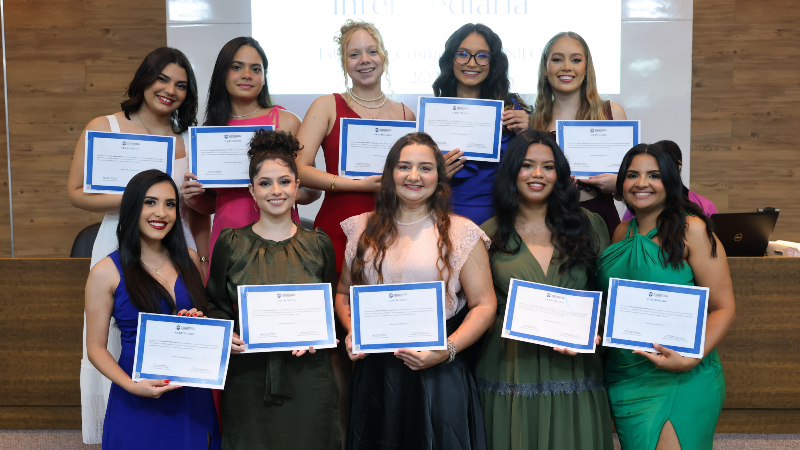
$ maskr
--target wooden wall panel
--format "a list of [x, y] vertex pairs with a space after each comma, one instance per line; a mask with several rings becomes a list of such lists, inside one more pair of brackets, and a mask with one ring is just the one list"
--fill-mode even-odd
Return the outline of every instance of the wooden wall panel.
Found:
[[772, 238], [800, 242], [800, 196], [794, 195], [800, 188], [800, 103], [800, 10], [800, 2], [781, 0], [694, 0], [691, 171], [692, 189], [713, 200], [721, 212], [744, 212], [767, 206], [780, 207], [781, 213]]
[[[123, 0], [7, 0], [5, 4], [8, 47], [9, 105], [12, 178], [16, 257], [68, 256], [75, 235], [83, 228], [102, 219], [102, 215], [75, 209], [68, 201], [65, 186], [75, 145], [84, 126], [95, 117], [117, 112], [133, 73], [146, 54], [155, 48], [166, 45], [166, 2], [162, 0], [127, 1]], [[3, 254], [3, 222], [8, 223], [0, 211], [0, 256], [11, 256]], [[5, 150], [0, 171], [5, 178]], [[4, 212], [9, 211], [6, 200]]]
[[[9, 202], [8, 169], [8, 153], [6, 135], [5, 112], [4, 101], [5, 103], [4, 84], [2, 74], [0, 74], [0, 258], [8, 258], [12, 256], [11, 247], [12, 247], [11, 232], [11, 218], [10, 214], [11, 210]], [[0, 50], [2, 47], [2, 41], [0, 36]]]

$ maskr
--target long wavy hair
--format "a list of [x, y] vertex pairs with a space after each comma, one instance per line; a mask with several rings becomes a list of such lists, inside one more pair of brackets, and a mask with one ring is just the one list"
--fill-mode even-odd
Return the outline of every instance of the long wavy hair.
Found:
[[389, 83], [390, 88], [391, 82], [389, 78], [389, 55], [386, 50], [382, 36], [377, 28], [373, 23], [364, 21], [348, 19], [340, 28], [339, 33], [334, 37], [334, 41], [338, 46], [337, 52], [340, 57], [340, 62], [344, 77], [345, 87], [349, 86], [346, 62], [347, 58], [347, 46], [354, 33], [359, 30], [363, 30], [367, 32], [374, 38], [377, 43], [378, 54], [383, 58], [383, 73]]
[[171, 114], [172, 129], [177, 135], [187, 131], [189, 127], [197, 124], [198, 90], [196, 79], [191, 65], [188, 59], [180, 50], [169, 47], [160, 47], [148, 54], [137, 69], [126, 93], [128, 99], [122, 102], [121, 106], [126, 118], [130, 121], [130, 113], [138, 111], [143, 103], [145, 90], [157, 80], [165, 67], [172, 62], [186, 71], [188, 88], [186, 92], [186, 97], [178, 109]]
[[207, 303], [205, 291], [200, 273], [190, 257], [184, 234], [179, 208], [178, 189], [170, 176], [160, 170], [152, 169], [138, 174], [131, 179], [122, 196], [117, 234], [122, 272], [130, 299], [133, 305], [142, 312], [161, 314], [160, 300], [165, 299], [170, 306], [172, 315], [177, 312], [176, 304], [166, 288], [151, 276], [143, 266], [141, 260], [141, 244], [139, 224], [146, 194], [150, 187], [159, 183], [169, 183], [174, 191], [176, 219], [172, 227], [162, 241], [169, 254], [169, 259], [183, 281], [195, 308], [207, 313]]
[[[503, 50], [501, 38], [486, 25], [469, 23], [456, 30], [447, 40], [445, 44], [445, 49], [439, 60], [440, 74], [432, 85], [435, 97], [455, 97], [458, 83], [454, 73], [454, 60], [456, 52], [465, 38], [474, 32], [480, 35], [487, 41], [491, 55], [489, 67], [489, 75], [481, 84], [480, 96], [482, 99], [501, 100], [505, 101], [505, 109], [513, 109], [514, 105], [512, 99], [516, 101], [522, 109], [530, 114], [530, 106], [517, 94], [509, 92], [511, 83], [508, 72], [509, 68], [508, 58]], [[508, 132], [505, 126], [503, 131]]]
[[[437, 264], [440, 279], [449, 285], [452, 269], [450, 254], [452, 247], [450, 236], [450, 187], [446, 176], [445, 163], [441, 150], [427, 133], [415, 132], [400, 138], [392, 147], [387, 157], [383, 172], [381, 190], [376, 193], [376, 210], [368, 219], [365, 230], [359, 239], [355, 257], [351, 265], [351, 275], [354, 286], [368, 284], [365, 272], [368, 263], [378, 275], [378, 284], [383, 283], [383, 265], [387, 249], [395, 243], [398, 237], [396, 214], [400, 206], [393, 177], [393, 172], [400, 158], [402, 149], [410, 145], [423, 145], [429, 147], [434, 154], [438, 179], [435, 191], [427, 200], [427, 206], [437, 231], [439, 254]], [[455, 298], [447, 301], [454, 302]]]
[[[682, 152], [678, 144], [673, 141], [669, 140], [662, 140], [655, 143], [660, 146], [671, 156], [675, 159], [679, 166], [679, 171], [682, 164]], [[689, 193], [689, 189], [685, 184], [681, 183], [682, 189], [683, 194], [688, 197]]]
[[568, 161], [556, 143], [548, 133], [537, 130], [527, 130], [511, 140], [502, 159], [495, 182], [493, 194], [498, 228], [492, 237], [490, 252], [500, 252], [508, 254], [517, 254], [520, 250], [522, 242], [515, 230], [515, 226], [520, 207], [521, 194], [517, 185], [517, 179], [529, 147], [534, 144], [545, 145], [551, 149], [556, 171], [556, 182], [547, 200], [547, 210], [544, 222], [551, 234], [551, 241], [556, 251], [552, 259], [566, 258], [558, 273], [564, 273], [576, 266], [584, 266], [589, 274], [594, 274], [598, 249], [596, 244], [598, 237], [592, 227], [588, 216], [579, 205], [579, 193], [571, 179], [571, 173]]
[[579, 42], [583, 49], [586, 62], [585, 80], [581, 85], [581, 102], [575, 120], [611, 120], [605, 114], [603, 106], [604, 102], [598, 92], [595, 71], [590, 50], [587, 43], [579, 34], [569, 31], [556, 34], [550, 39], [543, 49], [540, 61], [538, 76], [538, 91], [533, 112], [531, 116], [531, 129], [547, 130], [553, 119], [553, 90], [548, 80], [546, 80], [548, 64], [553, 47], [558, 40], [565, 37], [571, 38]]
[[[657, 144], [646, 144], [642, 143], [635, 146], [627, 152], [621, 164], [618, 174], [616, 188], [618, 195], [623, 196], [623, 187], [627, 172], [634, 158], [639, 155], [649, 155], [655, 158], [658, 166], [666, 197], [663, 209], [658, 215], [656, 223], [658, 230], [656, 235], [660, 242], [662, 258], [664, 267], [668, 265], [676, 269], [682, 268], [683, 260], [683, 255], [685, 247], [686, 219], [687, 214], [696, 216], [704, 221], [708, 237], [711, 244], [711, 256], [716, 258], [716, 240], [713, 233], [713, 224], [700, 207], [692, 202], [683, 194], [681, 177], [677, 162], [663, 147]], [[628, 205], [629, 210], [636, 214], [635, 210]]]
[[265, 109], [273, 107], [267, 83], [267, 75], [268, 61], [265, 53], [257, 40], [247, 36], [234, 38], [224, 45], [218, 54], [209, 85], [209, 93], [204, 126], [225, 126], [231, 118], [230, 95], [227, 90], [226, 84], [227, 74], [230, 69], [239, 48], [246, 45], [256, 49], [262, 60], [262, 65], [264, 84], [257, 98], [257, 102], [260, 107]]

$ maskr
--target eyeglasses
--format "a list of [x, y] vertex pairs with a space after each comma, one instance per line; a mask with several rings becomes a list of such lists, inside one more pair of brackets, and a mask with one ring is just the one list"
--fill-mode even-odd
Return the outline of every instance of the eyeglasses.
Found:
[[486, 52], [479, 52], [476, 54], [471, 54], [465, 51], [460, 50], [455, 52], [455, 57], [454, 59], [456, 63], [464, 65], [468, 64], [473, 57], [474, 57], [476, 63], [481, 66], [485, 66], [489, 65], [491, 58], [491, 54]]

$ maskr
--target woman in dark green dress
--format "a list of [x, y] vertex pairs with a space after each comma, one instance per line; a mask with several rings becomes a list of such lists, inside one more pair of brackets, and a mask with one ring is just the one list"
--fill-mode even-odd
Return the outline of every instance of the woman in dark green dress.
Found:
[[684, 357], [672, 350], [653, 342], [658, 353], [611, 348], [605, 367], [612, 413], [623, 450], [683, 449], [688, 450], [712, 450], [716, 423], [724, 401], [725, 379], [716, 348], [730, 329], [735, 315], [735, 303], [725, 252], [714, 235], [711, 222], [703, 213], [702, 209], [683, 195], [679, 168], [676, 161], [658, 144], [640, 144], [631, 149], [623, 159], [617, 179], [617, 190], [636, 217], [620, 224], [613, 236], [613, 243], [602, 255], [598, 264], [598, 284], [607, 291], [610, 277], [641, 281], [709, 287], [709, 297], [704, 357], [700, 359]]
[[494, 327], [485, 341], [476, 370], [489, 447], [496, 450], [521, 449], [613, 449], [610, 414], [600, 358], [596, 353], [576, 354], [572, 351], [502, 338], [501, 333], [511, 278], [579, 290], [592, 290], [595, 286], [593, 277], [597, 256], [609, 243], [607, 228], [601, 217], [578, 206], [578, 192], [570, 179], [570, 167], [558, 146], [547, 133], [530, 129], [517, 137], [509, 145], [498, 173], [494, 194], [497, 215], [481, 227], [492, 240], [490, 261], [498, 305]]
[[[237, 286], [244, 285], [334, 283], [336, 274], [335, 257], [331, 241], [322, 230], [308, 231], [291, 221], [291, 211], [299, 186], [295, 157], [300, 145], [293, 136], [283, 132], [257, 131], [250, 144], [250, 190], [260, 210], [259, 222], [237, 229], [223, 229], [216, 243], [207, 288], [211, 317], [235, 320], [234, 332], [239, 333]], [[235, 333], [225, 389], [221, 397], [221, 411], [223, 435], [222, 449], [304, 449], [313, 450], [342, 448], [337, 422], [337, 405], [338, 391], [328, 352], [302, 351], [242, 354], [243, 342]]]

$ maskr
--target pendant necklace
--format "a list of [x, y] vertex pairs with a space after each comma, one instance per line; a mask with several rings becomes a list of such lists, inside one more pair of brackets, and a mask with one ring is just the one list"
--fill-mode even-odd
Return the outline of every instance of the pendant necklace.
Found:
[[161, 277], [160, 269], [161, 269], [169, 258], [165, 258], [159, 266], [158, 268], [153, 268], [148, 265], [142, 261], [140, 261], [142, 265], [154, 272], [160, 277]]
[[230, 117], [236, 119], [250, 116], [254, 114], [260, 110], [261, 108], [261, 106], [259, 106], [256, 110], [248, 114], [240, 115], [236, 115], [230, 114]]
[[535, 244], [536, 235], [546, 224], [546, 222], [535, 231], [532, 230], [528, 225], [522, 218], [518, 217], [518, 218], [529, 231], [533, 233], [533, 243]]

